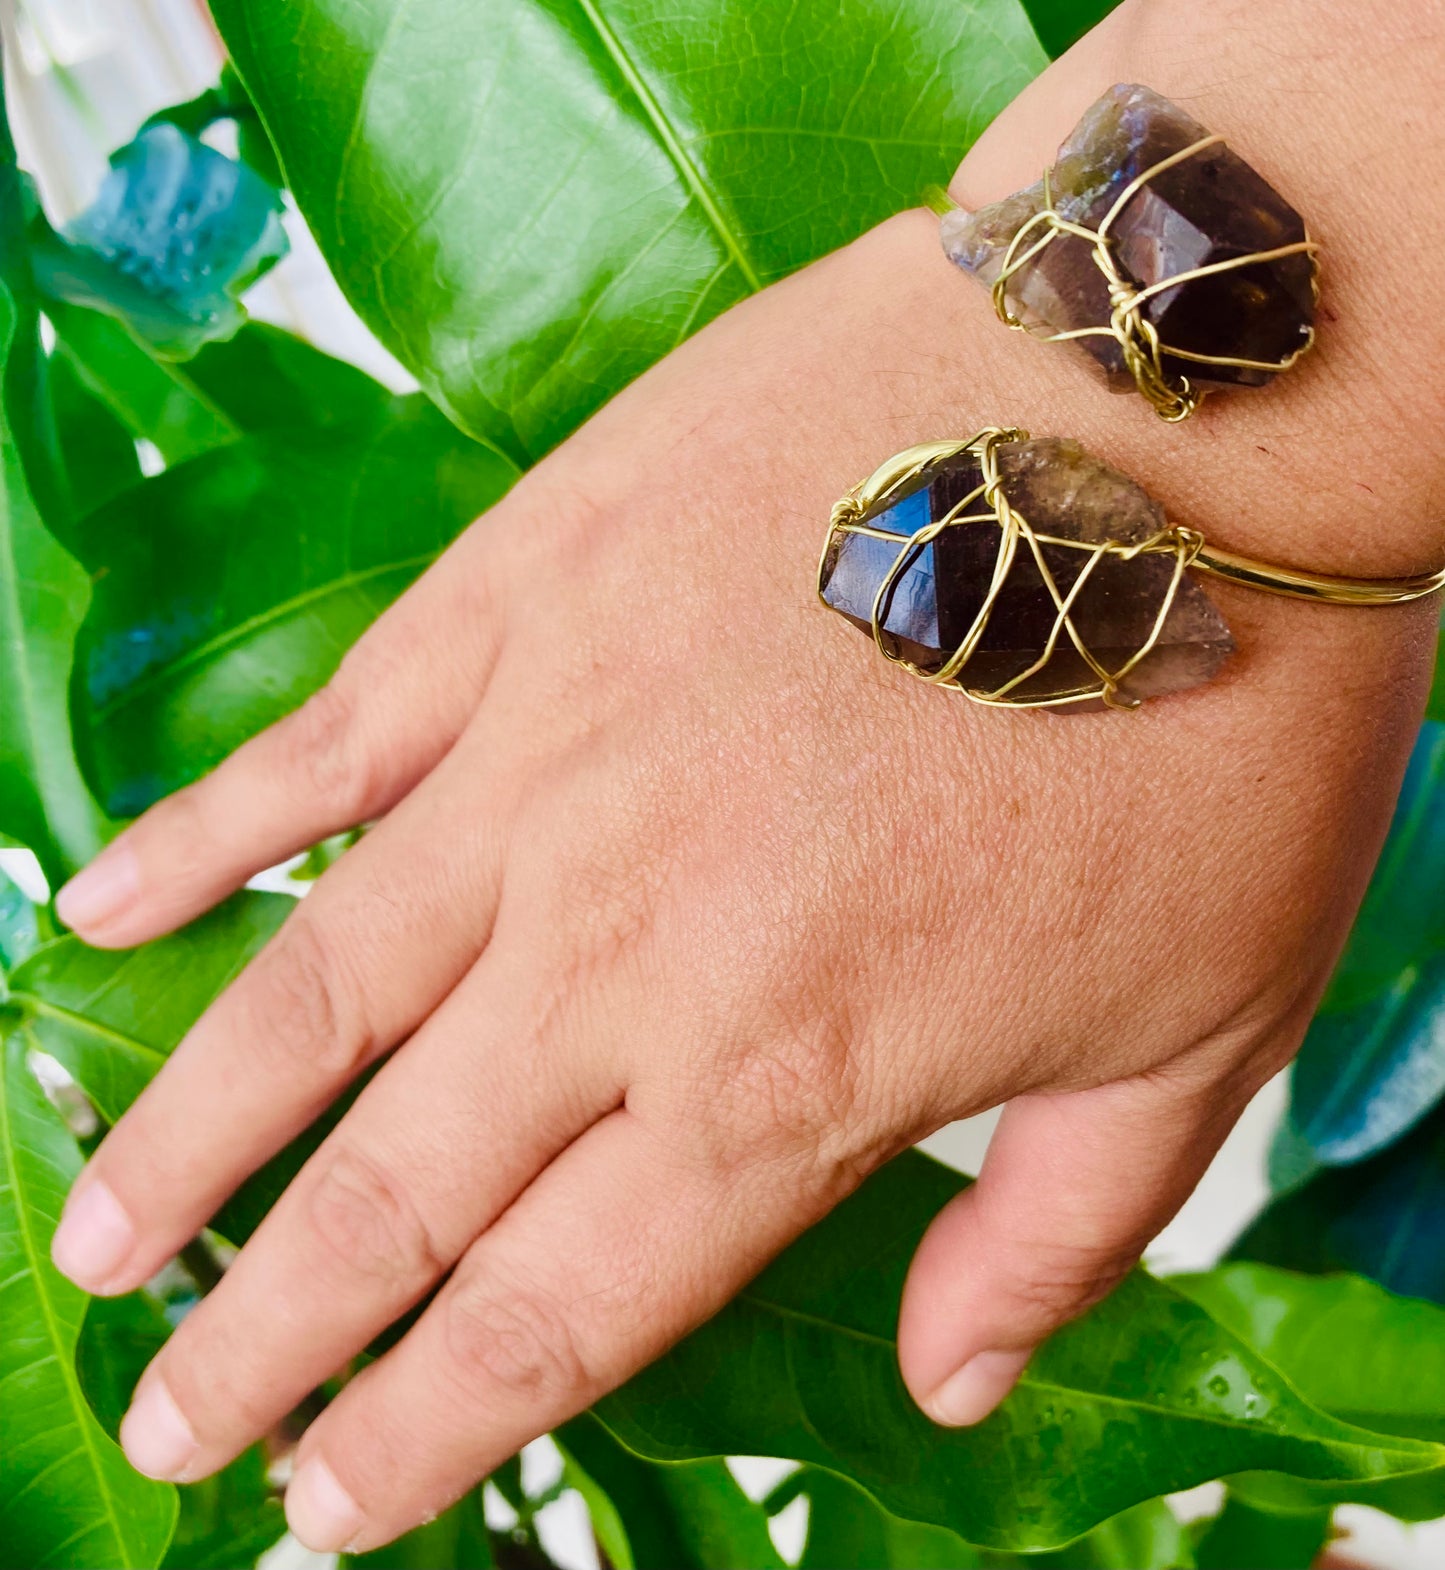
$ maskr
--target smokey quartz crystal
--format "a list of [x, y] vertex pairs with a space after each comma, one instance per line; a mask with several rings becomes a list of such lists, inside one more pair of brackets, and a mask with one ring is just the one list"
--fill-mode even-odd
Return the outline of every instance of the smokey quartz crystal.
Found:
[[[1037, 533], [1089, 542], [1138, 543], [1167, 526], [1162, 510], [1141, 488], [1067, 438], [1007, 443], [996, 448], [1004, 495]], [[962, 644], [983, 605], [1000, 551], [1001, 529], [991, 518], [946, 527], [930, 543], [914, 548], [880, 609], [880, 625], [888, 652], [933, 672]], [[824, 601], [870, 636], [874, 600], [910, 535], [944, 515], [982, 483], [978, 457], [966, 451], [925, 469], [908, 488], [866, 517], [868, 527], [898, 536], [898, 543], [839, 530], [824, 561], [821, 584]], [[1130, 559], [1103, 557], [1081, 590], [1070, 615], [1084, 642], [1107, 671], [1117, 671], [1147, 640], [1172, 580], [1175, 559], [1167, 554], [1146, 554]], [[958, 678], [968, 690], [992, 692], [1037, 661], [1056, 621], [1056, 607], [1028, 547], [1021, 542], [1002, 591], [991, 610], [984, 635]], [[1180, 690], [1210, 680], [1234, 649], [1230, 632], [1206, 594], [1185, 574], [1155, 646], [1119, 686], [1122, 699], [1140, 699]], [[1097, 683], [1097, 677], [1064, 634], [1048, 664], [1009, 695], [1036, 701]], [[1091, 555], [1063, 546], [1043, 546], [1043, 554], [1061, 594], [1066, 594]], [[966, 516], [991, 511], [980, 499], [962, 509]]]
[[[1153, 176], [1130, 198], [1110, 227], [1114, 256], [1123, 274], [1139, 288], [1218, 261], [1303, 242], [1307, 237], [1302, 217], [1247, 162], [1220, 142]], [[1197, 279], [1151, 297], [1141, 308], [1165, 345], [1194, 353], [1278, 364], [1307, 343], [1315, 312], [1313, 258], [1302, 252]], [[1160, 162], [1210, 134], [1179, 107], [1144, 85], [1116, 85], [1093, 105], [1061, 148], [1049, 180], [1055, 209], [1063, 217], [1095, 230], [1129, 183]], [[1108, 323], [1112, 309], [1106, 279], [1095, 263], [1089, 241], [1062, 232], [1009, 281], [1010, 308], [1030, 329], [1046, 334]], [[1046, 207], [1043, 181], [976, 212], [952, 211], [942, 221], [943, 245], [951, 260], [990, 286], [998, 279], [1009, 244], [1022, 225]], [[1172, 381], [1184, 375], [1197, 387], [1265, 384], [1273, 371], [1213, 365], [1165, 355], [1162, 368]], [[1108, 335], [1071, 340], [1098, 364], [1116, 391], [1133, 388], [1118, 342]], [[1024, 246], [1044, 233], [1041, 225]]]

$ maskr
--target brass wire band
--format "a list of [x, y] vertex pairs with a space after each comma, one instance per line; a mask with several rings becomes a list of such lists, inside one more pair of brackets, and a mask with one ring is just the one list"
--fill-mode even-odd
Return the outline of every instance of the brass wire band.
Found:
[[[1143, 315], [1141, 307], [1155, 295], [1204, 277], [1301, 253], [1314, 258], [1320, 247], [1311, 239], [1203, 265], [1139, 287], [1122, 272], [1113, 254], [1111, 228], [1128, 203], [1149, 181], [1199, 152], [1225, 142], [1221, 135], [1208, 135], [1156, 163], [1128, 182], [1094, 230], [1061, 215], [1053, 205], [1049, 170], [1042, 177], [1045, 206], [1019, 227], [1010, 241], [991, 291], [995, 312], [1006, 326], [1047, 342], [1064, 342], [1092, 336], [1113, 337], [1136, 386], [1160, 417], [1174, 424], [1192, 414], [1204, 395], [1183, 375], [1171, 380], [1162, 367], [1164, 355], [1201, 364], [1277, 373], [1290, 369], [1314, 344], [1314, 328], [1308, 328], [1302, 345], [1281, 361], [1271, 362], [1199, 354], [1162, 343], [1153, 324]], [[1089, 243], [1093, 260], [1108, 285], [1112, 313], [1107, 323], [1048, 334], [1037, 333], [1013, 312], [1007, 301], [1008, 283], [1064, 233]], [[958, 206], [938, 187], [931, 187], [924, 197], [934, 210], [944, 215]], [[1317, 268], [1311, 274], [1312, 289], [1318, 294]], [[1043, 231], [1030, 244], [1023, 243], [1036, 231]]]
[[[874, 595], [870, 628], [876, 646], [886, 658], [926, 682], [959, 690], [973, 701], [991, 706], [1048, 707], [1101, 700], [1110, 707], [1134, 708], [1139, 700], [1119, 697], [1118, 686], [1156, 645], [1188, 567], [1275, 595], [1335, 604], [1393, 605], [1421, 598], [1445, 588], [1445, 570], [1404, 578], [1360, 579], [1311, 573], [1270, 564], [1210, 546], [1199, 531], [1172, 523], [1139, 543], [1087, 542], [1037, 533], [1004, 496], [995, 453], [1000, 444], [1029, 440], [1026, 430], [988, 426], [969, 439], [918, 444], [895, 455], [834, 503], [818, 567], [817, 594], [825, 606], [825, 575], [837, 535], [852, 532], [899, 545], [897, 557]], [[890, 649], [883, 624], [892, 593], [920, 550], [948, 528], [975, 522], [995, 522], [1000, 530], [1000, 548], [983, 604], [958, 647], [937, 670], [924, 670]], [[1108, 556], [1129, 559], [1145, 554], [1169, 554], [1175, 568], [1148, 636], [1124, 664], [1111, 672], [1101, 664], [1083, 642], [1069, 612], [1097, 565]], [[1056, 608], [1056, 620], [1039, 659], [995, 690], [967, 688], [959, 678], [986, 631], [988, 620], [1021, 546], [1029, 551]], [[864, 519], [925, 469], [970, 449], [978, 456], [983, 481], [944, 514], [908, 536], [870, 527]], [[1097, 683], [1042, 698], [1013, 696], [1016, 689], [1048, 664], [1064, 635], [1096, 676]], [[1089, 553], [1089, 559], [1066, 594], [1061, 592], [1043, 554], [1044, 545]], [[968, 511], [976, 501], [984, 503], [984, 511]]]

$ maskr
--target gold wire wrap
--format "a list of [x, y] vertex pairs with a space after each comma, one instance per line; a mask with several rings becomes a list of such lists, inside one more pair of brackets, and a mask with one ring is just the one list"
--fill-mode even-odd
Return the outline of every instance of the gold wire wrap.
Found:
[[[1004, 495], [997, 460], [998, 446], [1030, 439], [1026, 430], [988, 426], [967, 440], [921, 443], [895, 455], [837, 501], [832, 510], [818, 568], [817, 595], [826, 607], [825, 576], [838, 534], [860, 534], [899, 545], [898, 555], [874, 595], [870, 630], [880, 654], [925, 682], [959, 691], [972, 701], [989, 706], [1054, 707], [1099, 700], [1111, 708], [1137, 708], [1140, 699], [1120, 695], [1119, 686], [1155, 647], [1188, 568], [1277, 595], [1345, 605], [1393, 605], [1421, 598], [1445, 589], [1445, 570], [1408, 578], [1358, 579], [1315, 574], [1269, 564], [1211, 547], [1197, 530], [1173, 523], [1138, 543], [1088, 542], [1038, 533]], [[920, 551], [947, 528], [991, 522], [1000, 529], [999, 549], [984, 601], [963, 640], [936, 670], [924, 670], [889, 647], [883, 621], [893, 591]], [[1106, 556], [1128, 560], [1147, 553], [1172, 557], [1175, 567], [1149, 633], [1139, 648], [1115, 670], [1105, 668], [1086, 646], [1069, 613], [1087, 581]], [[1020, 549], [1028, 551], [1055, 605], [1056, 619], [1038, 659], [997, 688], [987, 691], [966, 686], [961, 678], [985, 634], [990, 617]], [[925, 470], [967, 450], [976, 453], [983, 481], [943, 515], [908, 536], [870, 527], [867, 520]], [[1088, 685], [1044, 697], [1017, 696], [1016, 689], [1046, 667], [1065, 636], [1098, 679]], [[1042, 552], [1045, 545], [1087, 553], [1089, 558], [1066, 593], [1061, 591]]]
[[[1164, 355], [1197, 363], [1277, 373], [1290, 369], [1314, 344], [1314, 328], [1309, 326], [1304, 342], [1282, 361], [1268, 362], [1200, 354], [1164, 344], [1141, 308], [1152, 297], [1196, 279], [1297, 254], [1317, 255], [1320, 246], [1309, 239], [1204, 265], [1139, 287], [1121, 270], [1113, 249], [1111, 228], [1134, 195], [1155, 177], [1206, 149], [1223, 143], [1223, 136], [1208, 135], [1156, 163], [1128, 182], [1094, 230], [1064, 217], [1054, 206], [1047, 169], [1043, 176], [1044, 207], [1023, 224], [1012, 237], [991, 290], [995, 311], [1004, 325], [1046, 342], [1066, 342], [1096, 335], [1115, 338], [1135, 385], [1161, 418], [1174, 424], [1190, 416], [1205, 394], [1182, 375], [1172, 381], [1163, 368]], [[1065, 233], [1089, 243], [1093, 261], [1107, 283], [1112, 312], [1107, 323], [1046, 334], [1036, 332], [1013, 312], [1007, 301], [1008, 285], [1016, 274]], [[927, 198], [936, 211], [947, 212], [958, 205], [934, 187]], [[1311, 274], [1312, 289], [1318, 298], [1317, 264]]]

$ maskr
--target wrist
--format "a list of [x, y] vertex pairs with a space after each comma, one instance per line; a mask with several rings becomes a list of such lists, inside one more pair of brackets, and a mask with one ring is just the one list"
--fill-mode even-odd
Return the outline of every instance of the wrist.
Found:
[[[1372, 91], [1360, 73], [1381, 71], [1391, 101], [1421, 99], [1416, 123], [1424, 123], [1425, 72], [1401, 67], [1391, 48], [1355, 52], [1333, 40], [1326, 55], [1303, 62], [1290, 44], [1318, 8], [1300, 0], [1250, 10], [1247, 23], [1231, 8], [1202, 8], [1161, 0], [1150, 7], [1126, 4], [1002, 114], [960, 167], [951, 191], [964, 206], [979, 207], [1035, 180], [1086, 108], [1116, 80], [1146, 81], [1224, 137], [1301, 211], [1323, 247], [1318, 348], [1262, 392], [1238, 391], [1211, 398], [1183, 425], [1165, 430], [1141, 398], [1108, 394], [1074, 351], [1037, 344], [996, 324], [988, 296], [940, 259], [940, 281], [969, 296], [969, 338], [987, 353], [991, 375], [969, 375], [969, 384], [1008, 390], [986, 418], [1030, 426], [1037, 434], [1066, 432], [1147, 486], [1176, 521], [1198, 527], [1212, 543], [1286, 565], [1357, 576], [1387, 576], [1431, 570], [1445, 560], [1445, 524], [1430, 511], [1439, 471], [1431, 412], [1438, 405], [1445, 340], [1429, 307], [1426, 258], [1445, 238], [1438, 216], [1413, 203], [1413, 159], [1397, 137], [1408, 112], [1386, 126], [1356, 107]], [[1311, 84], [1306, 118], [1288, 87], [1307, 68]], [[1383, 244], [1407, 212], [1414, 214], [1407, 244]], [[1409, 44], [1410, 7], [1394, 25], [1400, 50]], [[933, 218], [919, 213], [919, 225], [938, 247]]]

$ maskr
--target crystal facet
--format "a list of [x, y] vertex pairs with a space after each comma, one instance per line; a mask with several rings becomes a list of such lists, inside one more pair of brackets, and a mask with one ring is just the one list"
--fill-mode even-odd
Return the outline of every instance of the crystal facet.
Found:
[[[1087, 542], [1139, 543], [1168, 527], [1162, 510], [1139, 486], [1065, 438], [1000, 444], [996, 451], [1004, 496], [1037, 533]], [[968, 636], [992, 581], [1002, 539], [999, 524], [991, 517], [945, 527], [931, 542], [916, 548], [880, 608], [880, 624], [889, 653], [936, 672]], [[932, 466], [863, 519], [869, 527], [898, 537], [898, 543], [839, 530], [825, 559], [821, 584], [824, 601], [870, 635], [874, 601], [910, 535], [946, 514], [983, 483], [978, 456], [967, 450]], [[1164, 553], [1102, 557], [1069, 612], [1081, 639], [1106, 670], [1117, 672], [1148, 639], [1174, 574], [1174, 558]], [[970, 691], [992, 692], [1033, 664], [1043, 652], [1058, 612], [1028, 547], [1021, 544], [977, 647], [959, 677]], [[1228, 628], [1204, 592], [1186, 575], [1180, 583], [1155, 646], [1121, 682], [1118, 696], [1131, 701], [1180, 690], [1210, 680], [1234, 649]], [[1098, 679], [1065, 634], [1048, 663], [1009, 695], [1035, 701], [1093, 685]], [[1042, 552], [1060, 593], [1066, 595], [1091, 555], [1065, 546], [1045, 546]], [[961, 509], [968, 517], [991, 512], [980, 498]]]
[[[1222, 143], [1215, 143], [1151, 177], [1128, 200], [1110, 228], [1114, 258], [1124, 275], [1140, 288], [1209, 264], [1303, 242], [1307, 236], [1301, 216], [1251, 166]], [[1163, 344], [1196, 354], [1277, 364], [1307, 344], [1315, 310], [1313, 258], [1298, 252], [1275, 260], [1245, 265], [1161, 291], [1141, 306]], [[1048, 180], [1054, 208], [1063, 218], [1095, 230], [1130, 182], [1210, 133], [1175, 105], [1146, 86], [1118, 84], [1096, 101], [1061, 148]], [[1009, 305], [1027, 326], [1049, 333], [1107, 324], [1112, 310], [1108, 287], [1086, 239], [1062, 232], [1014, 275], [1008, 286]], [[942, 221], [943, 248], [955, 263], [990, 285], [998, 278], [1008, 246], [1022, 225], [1047, 206], [1043, 181], [976, 212], [952, 211]], [[1164, 355], [1163, 370], [1172, 379], [1184, 375], [1196, 386], [1263, 385], [1273, 371], [1203, 363]], [[1072, 340], [1099, 364], [1117, 391], [1132, 388], [1119, 343], [1101, 334]]]

